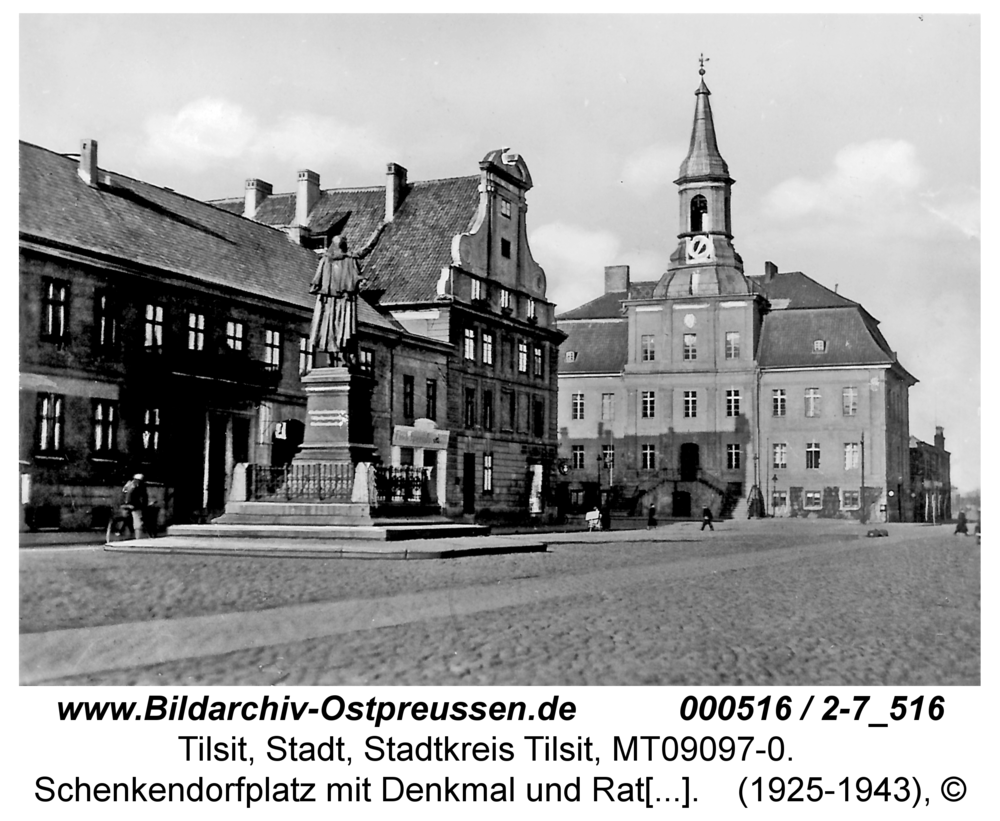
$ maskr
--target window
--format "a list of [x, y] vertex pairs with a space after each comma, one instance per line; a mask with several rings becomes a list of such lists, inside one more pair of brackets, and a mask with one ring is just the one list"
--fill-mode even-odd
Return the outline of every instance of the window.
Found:
[[820, 447], [819, 443], [813, 442], [807, 443], [806, 452], [806, 469], [818, 469], [820, 466]]
[[97, 348], [102, 351], [108, 351], [114, 349], [117, 343], [118, 323], [117, 307], [108, 291], [100, 290], [95, 293], [95, 340]]
[[570, 489], [570, 503], [574, 508], [578, 508], [582, 506], [584, 501], [584, 489]]
[[518, 352], [517, 363], [517, 369], [519, 373], [527, 374], [528, 370], [528, 347], [527, 343], [523, 341], [519, 341], [517, 347]]
[[464, 357], [466, 360], [475, 361], [476, 337], [476, 333], [474, 329], [470, 328], [466, 328], [464, 331]]
[[532, 320], [537, 319], [537, 304], [534, 299], [529, 297], [527, 301], [527, 319]]
[[614, 420], [614, 393], [603, 393], [602, 398], [601, 417], [602, 421], [610, 422]]
[[300, 336], [299, 341], [299, 362], [298, 366], [300, 375], [303, 375], [313, 368], [313, 352], [311, 349], [309, 337], [304, 336]]
[[773, 457], [773, 469], [787, 468], [787, 443], [775, 443], [772, 445]]
[[481, 280], [473, 278], [471, 281], [471, 299], [474, 301], [478, 301], [483, 299], [483, 284]]
[[774, 417], [782, 417], [786, 415], [786, 391], [783, 389], [772, 390], [772, 412]]
[[641, 447], [641, 469], [646, 470], [655, 470], [656, 464], [656, 450], [654, 444], [643, 444]]
[[426, 408], [425, 417], [431, 420], [436, 420], [437, 388], [437, 381], [429, 378], [426, 382]]
[[144, 334], [144, 345], [145, 349], [158, 351], [162, 349], [163, 343], [164, 310], [161, 305], [153, 304], [146, 304], [145, 309]]
[[826, 352], [826, 341], [822, 339], [818, 339], [813, 341], [813, 349], [812, 347], [814, 353], [822, 353]]
[[509, 310], [511, 307], [511, 293], [507, 288], [502, 288], [500, 292], [500, 306], [502, 310]]
[[273, 329], [265, 329], [264, 363], [270, 370], [280, 370], [281, 364], [281, 336], [280, 331]]
[[683, 359], [687, 361], [696, 360], [697, 358], [697, 334], [683, 334]]
[[697, 391], [684, 391], [683, 397], [684, 407], [683, 414], [684, 418], [697, 418]]
[[[226, 325], [226, 344], [228, 348], [234, 351], [242, 351], [244, 348], [244, 323], [237, 321], [229, 320]], [[312, 365], [311, 357], [308, 365]], [[306, 337], [302, 338], [308, 342]], [[300, 344], [300, 351], [303, 349]], [[300, 362], [300, 372], [301, 370], [301, 360]]]
[[726, 332], [725, 337], [725, 358], [728, 360], [738, 360], [740, 357], [740, 336], [739, 332]]
[[533, 373], [535, 378], [540, 379], [544, 378], [543, 365], [543, 349], [539, 346], [533, 346]]
[[189, 312], [188, 321], [188, 339], [187, 344], [188, 350], [197, 351], [204, 351], [205, 329], [205, 318], [204, 314]]
[[843, 390], [843, 416], [856, 416], [858, 407], [858, 391], [857, 387], [845, 387]]
[[641, 418], [655, 418], [655, 391], [641, 391]]
[[572, 458], [572, 467], [577, 470], [584, 469], [585, 461], [584, 452], [584, 447], [579, 445], [574, 445], [571, 450]]
[[516, 397], [516, 393], [512, 391], [504, 391], [505, 399], [502, 399], [504, 412], [505, 412], [504, 427], [507, 430], [513, 430], [516, 423], [516, 414], [517, 410]]
[[466, 428], [471, 428], [475, 427], [476, 421], [476, 389], [467, 387], [464, 391], [464, 419]]
[[641, 352], [641, 361], [646, 362], [655, 361], [655, 335], [651, 334], [645, 334], [641, 336], [640, 346]]
[[815, 490], [806, 490], [804, 493], [804, 507], [808, 509], [818, 509], [822, 508], [822, 495], [821, 491]]
[[699, 233], [704, 230], [705, 218], [708, 209], [706, 197], [697, 194], [691, 201], [690, 208], [690, 232]]
[[784, 507], [787, 505], [787, 491], [772, 491], [772, 510]]
[[741, 467], [741, 444], [727, 444], [727, 469], [732, 470], [739, 470]]
[[844, 464], [845, 470], [857, 469], [860, 464], [860, 446], [858, 442], [844, 443], [844, 453], [845, 457]]
[[493, 392], [489, 390], [485, 390], [483, 394], [482, 409], [482, 425], [483, 429], [489, 431], [493, 430], [494, 424], [494, 415]]
[[43, 286], [42, 299], [42, 320], [41, 335], [43, 339], [60, 343], [65, 341], [68, 330], [67, 316], [69, 301], [69, 283], [64, 281], [46, 278], [41, 281]]
[[741, 406], [741, 398], [740, 389], [726, 390], [726, 417], [736, 417], [740, 416]]
[[807, 388], [805, 392], [805, 417], [819, 417], [821, 414], [821, 399], [820, 388]]
[[414, 419], [414, 405], [415, 383], [413, 375], [404, 374], [402, 381], [403, 396], [402, 397], [402, 414], [405, 419], [410, 420]]
[[500, 242], [501, 252], [501, 256], [508, 259], [511, 257], [511, 245], [509, 240], [502, 238]]
[[92, 438], [93, 450], [95, 454], [106, 454], [113, 453], [117, 448], [117, 403], [109, 400], [94, 400], [92, 406], [93, 410], [92, 417]]
[[492, 493], [493, 489], [493, 454], [483, 454], [483, 493]]
[[37, 424], [37, 448], [40, 453], [47, 454], [56, 454], [62, 452], [63, 442], [64, 416], [64, 397], [59, 394], [39, 394], [38, 401]]
[[363, 348], [359, 350], [359, 369], [364, 373], [370, 375], [374, 374], [374, 351]]
[[856, 509], [860, 507], [860, 492], [858, 491], [842, 490], [842, 502], [841, 507], [848, 509]]
[[615, 449], [614, 445], [602, 445], [602, 461], [604, 469], [608, 470], [612, 470], [614, 466], [614, 459]]
[[545, 433], [545, 405], [544, 400], [536, 398], [532, 402], [533, 414], [533, 435], [538, 438], [544, 437]]
[[510, 220], [511, 214], [511, 204], [509, 200], [500, 197], [500, 211], [502, 216]]
[[481, 338], [482, 354], [482, 360], [483, 364], [492, 366], [494, 363], [494, 333], [484, 331]]
[[585, 409], [584, 394], [582, 393], [573, 393], [571, 397], [571, 420], [581, 420], [585, 418]]
[[575, 362], [577, 358], [577, 351], [565, 351], [565, 362]]
[[157, 408], [146, 408], [144, 411], [142, 429], [142, 448], [145, 454], [151, 455], [159, 450], [160, 430], [160, 410]]

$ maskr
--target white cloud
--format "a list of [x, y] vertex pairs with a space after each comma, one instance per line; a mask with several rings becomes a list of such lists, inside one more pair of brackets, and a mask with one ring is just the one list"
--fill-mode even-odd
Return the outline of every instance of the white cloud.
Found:
[[615, 234], [604, 230], [590, 230], [580, 226], [556, 222], [540, 226], [530, 234], [530, 244], [534, 258], [545, 270], [548, 283], [547, 298], [561, 306], [574, 307], [599, 294], [603, 289], [603, 270], [606, 265], [616, 264], [621, 241]]
[[923, 177], [915, 147], [904, 140], [876, 140], [865, 143], [848, 145], [835, 155], [833, 169], [819, 179], [793, 178], [781, 183], [763, 198], [766, 209], [777, 219], [790, 220], [811, 215], [840, 216], [858, 215], [866, 218], [874, 212], [887, 213], [901, 196], [913, 194]]
[[240, 158], [245, 161], [259, 163], [271, 158], [280, 159], [283, 163], [312, 168], [331, 162], [370, 169], [394, 157], [393, 150], [367, 129], [341, 122], [332, 117], [303, 112], [286, 113], [271, 122], [262, 123], [236, 103], [216, 98], [202, 98], [186, 105], [175, 113], [153, 115], [145, 124], [146, 142], [142, 153], [150, 160], [166, 164], [203, 168], [220, 161]]
[[678, 175], [680, 166], [686, 154], [685, 150], [679, 146], [666, 144], [657, 144], [649, 146], [634, 153], [627, 158], [621, 172], [621, 180], [627, 190], [642, 198], [647, 198], [666, 189], [672, 191], [672, 182]]
[[925, 195], [924, 207], [928, 212], [969, 238], [979, 239], [981, 235], [981, 209], [980, 192], [971, 188], [956, 192], [948, 192]]

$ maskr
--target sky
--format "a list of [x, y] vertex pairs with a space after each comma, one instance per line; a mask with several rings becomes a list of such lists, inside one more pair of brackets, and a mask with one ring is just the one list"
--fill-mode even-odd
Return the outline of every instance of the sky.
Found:
[[322, 186], [382, 185], [387, 161], [403, 164], [412, 181], [477, 174], [479, 160], [493, 148], [509, 147], [523, 156], [533, 177], [527, 218], [531, 252], [548, 274], [549, 298], [565, 311], [602, 293], [604, 265], [629, 264], [633, 281], [660, 278], [679, 233], [675, 179], [690, 136], [700, 53], [704, 55], [719, 145], [735, 180], [732, 211], [734, 242], [748, 274], [760, 273], [768, 260], [784, 271], [798, 270], [863, 305], [874, 315], [902, 365], [921, 381], [910, 391], [910, 434], [931, 442], [936, 424], [945, 428], [954, 485], [966, 492], [980, 485], [980, 18], [972, 15], [500, 15], [155, 15], [21, 15], [19, 36], [19, 138], [61, 152], [76, 152], [83, 137], [98, 140], [100, 166], [202, 199], [242, 196], [245, 178], [264, 178], [278, 191], [293, 191], [298, 169], [318, 171]]

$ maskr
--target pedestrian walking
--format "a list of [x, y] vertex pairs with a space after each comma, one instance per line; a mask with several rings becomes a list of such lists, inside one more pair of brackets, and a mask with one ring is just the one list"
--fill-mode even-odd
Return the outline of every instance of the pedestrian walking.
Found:
[[146, 534], [144, 519], [148, 505], [148, 494], [143, 473], [136, 473], [123, 488], [124, 508], [131, 521], [134, 538], [138, 539], [145, 538]]
[[954, 533], [956, 535], [960, 533], [968, 537], [968, 534], [967, 518], [965, 512], [961, 511], [958, 516], [956, 528]]
[[706, 526], [712, 531], [714, 532], [713, 521], [713, 516], [711, 510], [708, 506], [704, 506], [702, 513], [702, 526], [700, 530], [703, 531]]
[[648, 512], [647, 525], [647, 529], [651, 529], [657, 527], [657, 523], [656, 512], [655, 504], [650, 504]]

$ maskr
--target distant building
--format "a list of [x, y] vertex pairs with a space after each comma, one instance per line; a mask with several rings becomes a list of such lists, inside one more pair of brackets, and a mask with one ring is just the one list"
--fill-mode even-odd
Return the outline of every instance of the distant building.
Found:
[[707, 85], [698, 87], [690, 147], [677, 179], [680, 217], [678, 244], [665, 274], [657, 281], [631, 283], [627, 265], [605, 268], [605, 295], [557, 317], [559, 328], [567, 334], [560, 363], [560, 455], [566, 466], [569, 504], [579, 510], [591, 506], [603, 487], [617, 506], [639, 508], [654, 502], [661, 516], [697, 516], [705, 505], [719, 515], [745, 516], [753, 510], [781, 516], [865, 517], [871, 521], [912, 519], [909, 466], [908, 390], [916, 381], [901, 365], [866, 309], [798, 272], [781, 273], [769, 262], [763, 275], [747, 276], [733, 244], [730, 201], [733, 180], [718, 148]]
[[944, 427], [937, 426], [933, 444], [922, 441], [914, 436], [910, 436], [910, 484], [914, 510], [914, 521], [923, 522], [933, 522], [951, 519], [951, 502], [952, 490], [950, 476], [950, 454], [945, 448]]
[[435, 408], [433, 419], [448, 438], [446, 507], [449, 513], [500, 519], [550, 511], [557, 450], [557, 357], [563, 334], [555, 328], [554, 307], [546, 298], [546, 277], [527, 246], [526, 195], [533, 185], [527, 165], [519, 155], [502, 148], [484, 156], [477, 175], [429, 181], [409, 181], [406, 168], [388, 163], [385, 186], [322, 190], [318, 173], [300, 170], [295, 193], [274, 194], [270, 183], [248, 180], [245, 197], [218, 201], [212, 204], [285, 231], [296, 243], [319, 252], [337, 235], [347, 236], [351, 251], [366, 254], [362, 264], [371, 301], [413, 336], [441, 343], [449, 351], [432, 395], [426, 375], [400, 363], [391, 373], [397, 399], [408, 411], [392, 428], [392, 464], [428, 464], [421, 427], [426, 408]]

